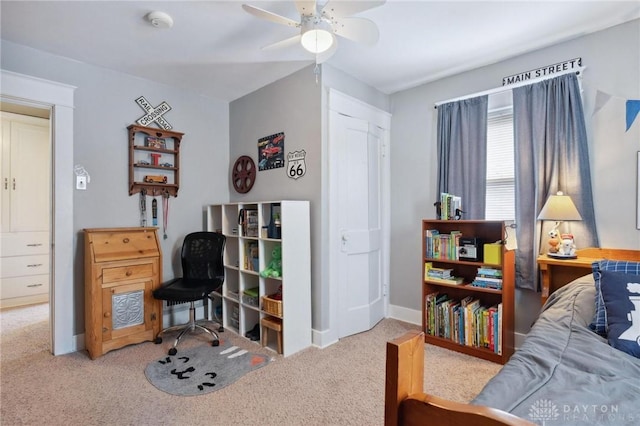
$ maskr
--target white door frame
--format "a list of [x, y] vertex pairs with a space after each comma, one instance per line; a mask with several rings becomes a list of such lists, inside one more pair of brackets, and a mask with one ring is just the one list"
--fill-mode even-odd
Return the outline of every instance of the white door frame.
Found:
[[[384, 312], [386, 317], [388, 310], [388, 290], [390, 278], [390, 182], [389, 139], [391, 120], [391, 114], [333, 89], [329, 89], [327, 106], [329, 110], [337, 111], [355, 118], [363, 119], [385, 130], [383, 141], [384, 156], [380, 163], [382, 176], [381, 194], [382, 210], [381, 222], [382, 226], [382, 246], [381, 250], [382, 262], [382, 277], [384, 290]], [[332, 163], [331, 156], [335, 151], [331, 144], [336, 143], [329, 137], [327, 142], [328, 146], [329, 167], [328, 196], [329, 203], [328, 214], [328, 256], [329, 260], [328, 271], [329, 295], [329, 330], [323, 336], [324, 343], [329, 344], [339, 340], [339, 327], [338, 298], [339, 294], [338, 279], [338, 260], [339, 253], [332, 248], [339, 247], [340, 235], [336, 225], [338, 221], [337, 213], [338, 209], [337, 188], [339, 184], [335, 168], [331, 167]]]
[[51, 109], [52, 169], [52, 198], [51, 246], [52, 270], [50, 284], [50, 307], [51, 349], [54, 356], [77, 351], [77, 343], [74, 334], [75, 300], [74, 293], [73, 242], [73, 123], [74, 93], [75, 87], [64, 84], [3, 70], [0, 70], [1, 101], [40, 108]]

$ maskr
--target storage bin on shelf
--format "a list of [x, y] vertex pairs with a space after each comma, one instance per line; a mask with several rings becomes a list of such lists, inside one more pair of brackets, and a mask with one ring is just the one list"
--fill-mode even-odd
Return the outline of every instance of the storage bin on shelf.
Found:
[[258, 307], [258, 297], [259, 291], [257, 287], [256, 288], [248, 289], [243, 292], [242, 296], [242, 300], [245, 304], [253, 306]]
[[270, 314], [278, 317], [282, 317], [282, 300], [277, 300], [270, 298], [267, 296], [262, 296], [263, 304], [262, 310]]

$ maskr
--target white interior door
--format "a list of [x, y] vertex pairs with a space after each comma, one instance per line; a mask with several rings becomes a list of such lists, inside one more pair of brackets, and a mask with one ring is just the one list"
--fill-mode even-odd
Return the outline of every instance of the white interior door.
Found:
[[389, 159], [385, 152], [388, 144], [390, 115], [331, 89], [330, 94], [329, 128], [330, 196], [329, 226], [330, 230], [330, 284], [332, 321], [335, 337], [340, 338], [371, 329], [376, 324], [386, 315], [386, 290], [389, 278], [389, 214], [388, 210], [389, 190]]
[[343, 337], [368, 330], [384, 317], [384, 311], [382, 265], [382, 232], [380, 195], [381, 183], [380, 157], [382, 153], [381, 139], [374, 128], [365, 120], [336, 114], [335, 119], [338, 142], [338, 197], [339, 201], [338, 220], [340, 243], [338, 259], [339, 291], [339, 336]]

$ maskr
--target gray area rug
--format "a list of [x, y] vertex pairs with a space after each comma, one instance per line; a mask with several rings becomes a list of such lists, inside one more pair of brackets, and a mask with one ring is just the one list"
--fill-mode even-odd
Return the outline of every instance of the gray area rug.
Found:
[[177, 355], [171, 356], [167, 355], [149, 364], [144, 371], [149, 382], [159, 389], [172, 395], [187, 396], [206, 394], [225, 387], [235, 382], [245, 374], [268, 364], [272, 358], [265, 355], [253, 353], [222, 341], [219, 347], [205, 345], [178, 351]]

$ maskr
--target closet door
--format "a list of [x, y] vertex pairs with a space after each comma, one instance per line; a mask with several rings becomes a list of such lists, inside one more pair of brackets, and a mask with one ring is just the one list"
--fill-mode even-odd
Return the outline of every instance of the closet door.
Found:
[[7, 232], [38, 231], [49, 231], [50, 203], [50, 152], [48, 120], [32, 118], [28, 122], [16, 121], [11, 121], [10, 160], [10, 178], [9, 183], [10, 203], [10, 228]]

